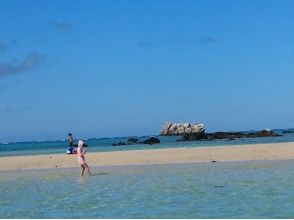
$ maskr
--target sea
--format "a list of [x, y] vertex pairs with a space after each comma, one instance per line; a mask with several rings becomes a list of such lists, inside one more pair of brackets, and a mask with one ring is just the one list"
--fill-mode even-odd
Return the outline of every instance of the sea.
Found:
[[[136, 137], [141, 141], [145, 140], [151, 137], [155, 137], [160, 139], [160, 143], [151, 145], [145, 144], [139, 144], [116, 146], [112, 146], [112, 144], [116, 144], [120, 142], [127, 142], [128, 137], [99, 138], [94, 138], [84, 139], [84, 140], [88, 146], [88, 152], [105, 152], [114, 151], [137, 150], [169, 148], [192, 147], [211, 147], [229, 145], [259, 144], [266, 143], [273, 143], [294, 142], [294, 129], [275, 129], [274, 132], [283, 135], [278, 137], [249, 138], [244, 138], [232, 140], [224, 140], [202, 141], [176, 141], [181, 138], [178, 136], [161, 136], [155, 135]], [[66, 139], [62, 140], [44, 141], [19, 142], [0, 143], [0, 157], [8, 156], [54, 154], [65, 153], [68, 147], [68, 143]], [[246, 132], [255, 132], [253, 131], [243, 131]], [[77, 140], [75, 140], [75, 144], [77, 144]]]
[[201, 163], [181, 164], [116, 166], [91, 168], [94, 176], [79, 177], [79, 170], [74, 168], [62, 169], [35, 170], [21, 171], [0, 171], [0, 218], [105, 218], [109, 219], [118, 218], [168, 218], [172, 219], [183, 218], [187, 219], [194, 218], [294, 218], [294, 160], [276, 161], [253, 161], [231, 162]]
[[[80, 168], [71, 168], [0, 171], [0, 218], [115, 218], [168, 218], [173, 219], [182, 218], [186, 219], [209, 218], [294, 218], [294, 160], [269, 160], [265, 161], [232, 161], [228, 162], [172, 164], [105, 166], [91, 167], [93, 176], [79, 177]], [[284, 130], [274, 131], [284, 136], [274, 137], [213, 141], [176, 142], [179, 137], [159, 137], [162, 143], [153, 145], [110, 146], [121, 141], [127, 141], [127, 137], [117, 138], [94, 138], [86, 140], [89, 152], [121, 151], [125, 150], [188, 147], [202, 147], [266, 143], [294, 142], [294, 134]], [[67, 146], [67, 141], [57, 141], [10, 143], [0, 145], [0, 155], [5, 156], [65, 153]], [[145, 136], [138, 139], [145, 140], [151, 136]]]

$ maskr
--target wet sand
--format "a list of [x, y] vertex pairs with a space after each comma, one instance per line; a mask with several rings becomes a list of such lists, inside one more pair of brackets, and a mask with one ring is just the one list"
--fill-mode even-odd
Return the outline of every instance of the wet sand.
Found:
[[[260, 144], [240, 145], [233, 145], [213, 147], [176, 148], [155, 149], [149, 150], [134, 150], [126, 151], [104, 152], [90, 152], [85, 155], [87, 163], [91, 166], [131, 165], [140, 164], [157, 164], [180, 163], [223, 161], [237, 161], [260, 160], [275, 160], [294, 159], [294, 142], [290, 142], [288, 143]], [[48, 155], [20, 156], [4, 157], [0, 157], [0, 170], [38, 169], [79, 167], [77, 160], [76, 155], [58, 154], [52, 154]], [[87, 151], [91, 151], [90, 147]]]

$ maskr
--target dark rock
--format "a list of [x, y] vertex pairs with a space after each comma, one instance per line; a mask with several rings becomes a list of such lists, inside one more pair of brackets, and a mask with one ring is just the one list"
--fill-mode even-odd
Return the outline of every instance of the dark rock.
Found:
[[203, 138], [205, 134], [204, 131], [203, 132], [195, 133], [186, 133], [182, 135], [182, 139], [185, 141], [194, 140], [199, 140]]
[[205, 134], [208, 136], [208, 140], [209, 138], [214, 139], [226, 139], [241, 138], [245, 136], [246, 135], [240, 132], [214, 132], [216, 133], [211, 133]]
[[145, 144], [156, 144], [160, 143], [160, 140], [157, 138], [152, 137], [148, 139], [141, 142], [138, 143]]
[[113, 143], [112, 146], [120, 146], [125, 145], [127, 144], [123, 142], [119, 142], [117, 143]]
[[139, 139], [135, 138], [129, 138], [127, 143], [123, 142], [113, 143], [112, 146], [121, 146], [125, 145], [140, 144], [156, 144], [160, 143], [160, 140], [157, 138], [152, 137], [150, 138], [145, 140], [141, 142], [139, 142]]
[[134, 137], [129, 137], [127, 143], [128, 144], [134, 144], [138, 143], [139, 139]]
[[199, 132], [196, 136], [194, 133], [187, 134], [183, 134], [182, 137], [183, 138], [178, 140], [182, 141], [194, 141], [199, 140], [203, 141], [220, 140], [233, 140], [243, 138], [249, 138], [268, 137], [272, 137], [283, 136], [281, 135], [276, 133], [271, 130], [260, 130], [262, 131], [250, 132], [252, 133], [234, 132], [220, 132], [208, 133], [204, 133], [200, 135]]
[[249, 138], [265, 137], [275, 137], [282, 136], [282, 135], [275, 133], [271, 130], [260, 130], [262, 131], [258, 131], [254, 133], [250, 133], [246, 136]]
[[282, 133], [284, 134], [293, 133], [294, 133], [294, 130], [284, 130]]

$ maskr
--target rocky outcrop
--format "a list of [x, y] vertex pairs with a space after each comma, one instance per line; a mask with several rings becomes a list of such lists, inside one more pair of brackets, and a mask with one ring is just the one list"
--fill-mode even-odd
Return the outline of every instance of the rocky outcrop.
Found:
[[127, 142], [126, 143], [124, 142], [113, 143], [112, 146], [121, 146], [126, 145], [143, 144], [150, 144], [148, 145], [156, 144], [160, 143], [160, 140], [158, 138], [152, 137], [140, 142], [138, 141], [140, 140], [134, 137], [129, 137]]
[[217, 140], [222, 140], [224, 139], [229, 140], [233, 140], [241, 138], [249, 138], [268, 137], [272, 137], [283, 136], [281, 135], [276, 133], [271, 130], [263, 130], [259, 131], [247, 133], [243, 132], [221, 132], [207, 133], [205, 134], [201, 137], [195, 137], [195, 135], [193, 134], [184, 134], [182, 135], [182, 139], [179, 139], [179, 141], [185, 141], [202, 140], [206, 141]]
[[129, 137], [127, 143], [128, 144], [134, 144], [138, 143], [139, 139], [135, 137]]
[[175, 135], [194, 134], [192, 135], [199, 138], [204, 135], [205, 129], [203, 124], [199, 123], [177, 123], [168, 122], [161, 128], [160, 135], [164, 136]]
[[281, 133], [286, 134], [294, 133], [294, 130], [290, 129], [292, 130], [285, 130]]
[[123, 142], [119, 142], [117, 143], [113, 143], [112, 146], [120, 146], [125, 145], [127, 144]]
[[148, 139], [138, 143], [144, 144], [148, 144], [153, 145], [151, 144], [156, 144], [160, 143], [160, 140], [157, 138], [152, 137]]

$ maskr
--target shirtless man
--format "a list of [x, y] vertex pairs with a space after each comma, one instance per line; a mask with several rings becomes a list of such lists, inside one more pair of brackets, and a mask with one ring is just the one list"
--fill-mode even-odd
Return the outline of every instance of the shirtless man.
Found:
[[68, 142], [69, 146], [68, 144], [67, 154], [72, 154], [73, 146], [73, 140], [74, 140], [72, 135], [70, 132], [68, 135]]

